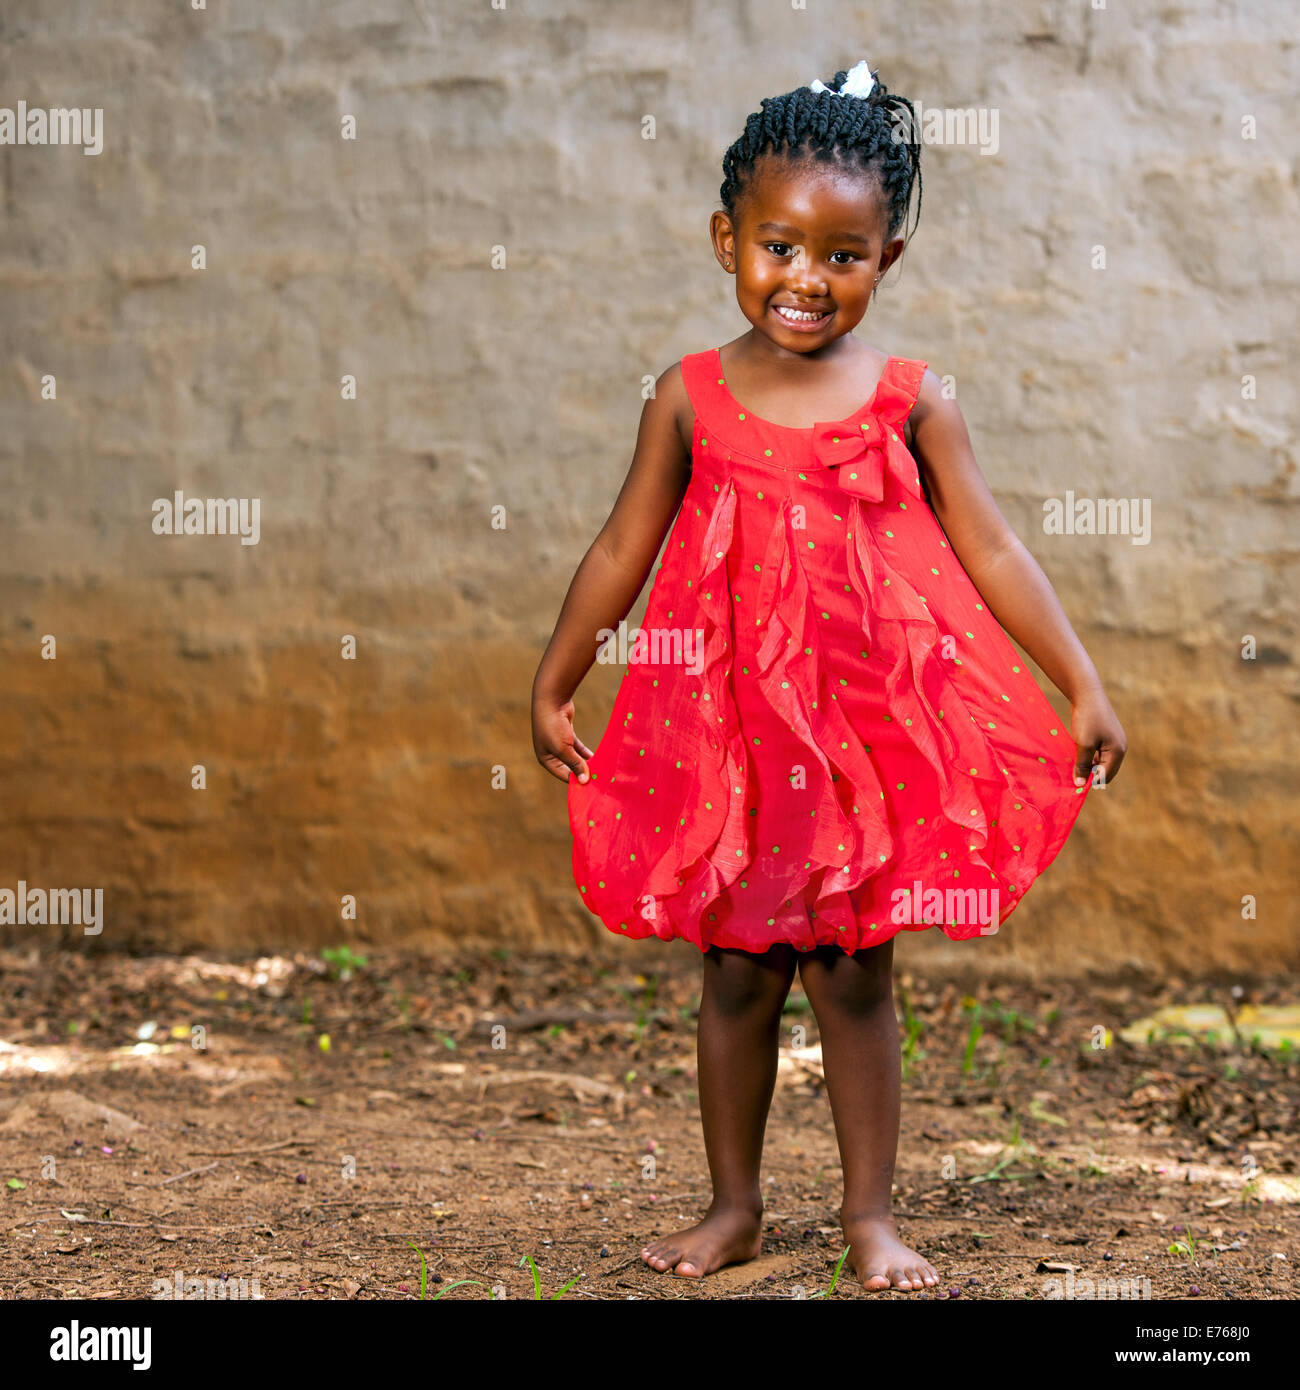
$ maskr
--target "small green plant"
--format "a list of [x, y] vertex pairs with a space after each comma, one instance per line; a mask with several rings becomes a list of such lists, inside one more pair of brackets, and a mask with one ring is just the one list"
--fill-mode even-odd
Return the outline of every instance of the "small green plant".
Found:
[[404, 1033], [409, 1033], [412, 1027], [410, 1018], [411, 998], [409, 991], [396, 991], [395, 1000], [401, 1022], [401, 1026]]
[[1191, 1262], [1195, 1262], [1198, 1243], [1193, 1236], [1189, 1226], [1186, 1232], [1185, 1237], [1170, 1244], [1167, 1252], [1172, 1255], [1182, 1256]]
[[[967, 1181], [973, 1184], [989, 1181], [999, 1181], [1004, 1180], [1002, 1176], [1004, 1170], [1015, 1160], [1016, 1153], [1014, 1149], [1002, 1157], [991, 1169], [984, 1173], [973, 1176]], [[1007, 1175], [1011, 1178], [1016, 1175]]]
[[850, 1252], [851, 1246], [846, 1246], [841, 1254], [834, 1270], [832, 1280], [828, 1289], [810, 1295], [811, 1298], [829, 1298], [834, 1292], [839, 1280], [844, 1263]]
[[982, 1023], [980, 1022], [981, 1006], [977, 1003], [968, 1012], [972, 1015], [964, 1052], [962, 1067], [963, 1074], [970, 1075], [974, 1069], [974, 1063], [976, 1047], [984, 1031]]
[[617, 986], [617, 992], [636, 1012], [633, 1028], [635, 1041], [640, 1042], [649, 1023], [656, 1017], [665, 1017], [666, 1010], [654, 1008], [660, 981], [656, 975], [646, 977], [638, 976], [639, 985], [636, 990], [625, 986]]
[[968, 1182], [972, 1184], [993, 1181], [1027, 1181], [1033, 1174], [1005, 1172], [1018, 1158], [1032, 1167], [1044, 1168], [1048, 1165], [1035, 1148], [1022, 1137], [1019, 1114], [1013, 1111], [1004, 1152], [997, 1162], [986, 1172], [971, 1177]]
[[[541, 1301], [543, 1297], [540, 1276], [535, 1262], [531, 1256], [525, 1255], [519, 1261], [520, 1268], [526, 1263], [531, 1270], [535, 1293], [535, 1300]], [[549, 1301], [557, 1301], [584, 1276], [578, 1274], [554, 1293], [546, 1296]]]
[[927, 1055], [926, 1051], [918, 1046], [923, 1030], [923, 1025], [912, 1008], [909, 992], [901, 987], [898, 994], [903, 1008], [905, 1033], [901, 1050], [902, 1072], [903, 1078], [907, 1079], [916, 1063], [924, 1059]]
[[618, 986], [617, 991], [629, 1004], [637, 1006], [643, 1010], [648, 1010], [654, 1003], [659, 985], [658, 977], [654, 974], [647, 976], [637, 976], [638, 984], [635, 989], [627, 986]]
[[[427, 1264], [423, 1251], [412, 1242], [407, 1241], [408, 1246], [416, 1251], [420, 1258], [420, 1300], [426, 1300], [427, 1290]], [[451, 1282], [437, 1292], [431, 1301], [436, 1301], [455, 1288], [464, 1285], [474, 1285], [482, 1287], [487, 1287], [481, 1281], [466, 1279], [462, 1279]]]
[[1105, 1170], [1101, 1165], [1105, 1162], [1107, 1154], [1107, 1137], [1104, 1128], [1101, 1133], [1098, 1151], [1090, 1157], [1089, 1162], [1084, 1171], [1087, 1176], [1105, 1176]]
[[348, 945], [335, 948], [324, 948], [321, 952], [322, 958], [328, 966], [330, 979], [335, 981], [346, 982], [360, 969], [366, 966], [368, 962], [367, 958], [353, 952]]
[[1036, 1020], [1030, 1015], [1025, 1014], [1012, 1007], [997, 1005], [991, 1012], [996, 1022], [1002, 1027], [1004, 1040], [1008, 1045], [1016, 1042], [1021, 1035], [1031, 1035], [1036, 1025]]

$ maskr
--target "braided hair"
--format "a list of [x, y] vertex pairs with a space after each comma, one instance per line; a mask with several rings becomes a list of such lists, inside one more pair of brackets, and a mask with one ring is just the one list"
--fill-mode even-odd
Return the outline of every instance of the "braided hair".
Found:
[[817, 161], [862, 169], [877, 178], [885, 200], [889, 238], [905, 224], [914, 181], [917, 189], [916, 218], [919, 222], [921, 193], [920, 137], [913, 105], [906, 97], [890, 93], [878, 79], [867, 97], [839, 94], [849, 75], [843, 69], [835, 74], [830, 90], [816, 91], [806, 86], [760, 101], [760, 111], [749, 114], [743, 133], [723, 155], [724, 179], [720, 191], [722, 205], [734, 224], [737, 206], [750, 189], [758, 158], [766, 152], [783, 154], [794, 162]]

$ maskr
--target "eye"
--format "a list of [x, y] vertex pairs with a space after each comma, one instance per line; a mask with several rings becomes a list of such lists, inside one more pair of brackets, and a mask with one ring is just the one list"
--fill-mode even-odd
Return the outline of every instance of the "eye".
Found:
[[[788, 253], [792, 252], [794, 248], [791, 244], [782, 242], [764, 243], [764, 247], [770, 251], [780, 259], [789, 259]], [[832, 259], [832, 263], [838, 266], [844, 266], [854, 263], [862, 258], [845, 250], [832, 253], [832, 258], [838, 256], [848, 257], [847, 260], [836, 261]]]

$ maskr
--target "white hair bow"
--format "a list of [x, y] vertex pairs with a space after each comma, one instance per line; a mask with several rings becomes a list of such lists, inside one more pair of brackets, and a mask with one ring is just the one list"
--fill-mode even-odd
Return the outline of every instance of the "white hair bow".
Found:
[[876, 84], [867, 60], [863, 58], [848, 71], [845, 83], [837, 92], [818, 79], [814, 79], [808, 86], [814, 93], [827, 92], [839, 95], [855, 96], [865, 98], [869, 96]]

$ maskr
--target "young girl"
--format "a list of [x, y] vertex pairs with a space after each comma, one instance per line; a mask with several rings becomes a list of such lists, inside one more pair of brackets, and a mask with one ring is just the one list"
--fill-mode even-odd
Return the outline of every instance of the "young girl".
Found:
[[[712, 213], [711, 243], [751, 329], [721, 348], [688, 355], [662, 375], [644, 408], [633, 462], [610, 516], [577, 571], [534, 683], [532, 717], [537, 759], [567, 785], [575, 880], [588, 907], [617, 935], [691, 940], [704, 957], [698, 1031], [699, 1095], [714, 1198], [700, 1224], [645, 1246], [641, 1256], [654, 1269], [698, 1277], [760, 1253], [760, 1152], [776, 1073], [781, 1010], [796, 969], [815, 1014], [844, 1176], [842, 1224], [856, 1274], [866, 1289], [920, 1289], [938, 1282], [933, 1265], [900, 1241], [890, 1209], [899, 1120], [900, 1061], [891, 972], [894, 935], [935, 925], [956, 941], [994, 932], [1061, 848], [1093, 783], [1113, 779], [1126, 749], [1122, 728], [1045, 575], [1002, 518], [976, 465], [961, 412], [924, 362], [891, 356], [854, 336], [881, 278], [898, 257], [920, 156], [911, 103], [878, 84], [866, 65], [765, 101], [723, 159], [722, 210]], [[675, 517], [605, 736], [595, 753], [573, 731], [573, 692], [638, 596]], [[1002, 630], [1026, 649], [1072, 705], [1069, 735]]]

